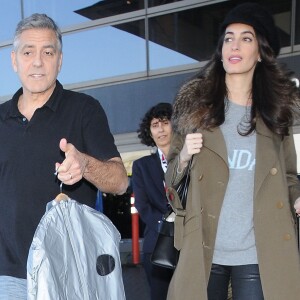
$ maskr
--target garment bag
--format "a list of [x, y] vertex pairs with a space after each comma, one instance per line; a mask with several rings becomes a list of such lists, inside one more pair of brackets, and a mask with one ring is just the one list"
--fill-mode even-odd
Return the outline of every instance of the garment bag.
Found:
[[67, 197], [60, 193], [60, 202], [54, 200], [47, 205], [47, 210], [40, 222], [35, 233], [30, 249], [27, 264], [28, 296], [28, 300], [65, 300], [69, 299], [76, 300], [123, 300], [125, 297], [119, 251], [120, 234], [110, 220], [103, 214], [89, 207]]

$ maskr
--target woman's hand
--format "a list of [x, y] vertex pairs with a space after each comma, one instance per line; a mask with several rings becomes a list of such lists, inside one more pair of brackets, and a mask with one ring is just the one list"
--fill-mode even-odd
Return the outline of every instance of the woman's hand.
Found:
[[298, 198], [297, 198], [294, 205], [295, 211], [298, 216], [300, 216], [300, 197]]
[[200, 151], [203, 145], [203, 137], [201, 133], [192, 133], [186, 135], [185, 142], [183, 147], [179, 155], [179, 164], [178, 168], [179, 172], [184, 169], [187, 165], [189, 161], [194, 154], [200, 153]]

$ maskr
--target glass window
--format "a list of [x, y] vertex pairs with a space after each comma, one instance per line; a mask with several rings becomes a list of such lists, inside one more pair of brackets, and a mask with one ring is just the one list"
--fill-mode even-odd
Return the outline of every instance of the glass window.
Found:
[[148, 0], [148, 7], [152, 7], [161, 5], [173, 3], [181, 1], [184, 1], [182, 0]]
[[20, 88], [20, 83], [17, 75], [13, 70], [11, 63], [10, 52], [11, 54], [11, 49], [10, 47], [7, 47], [0, 49], [0, 65], [1, 75], [0, 96], [7, 96], [12, 94], [16, 92], [16, 90]]
[[[78, 83], [84, 81], [99, 79], [139, 72], [146, 72], [146, 60], [144, 32], [144, 21], [136, 21], [114, 26], [102, 27], [91, 30], [83, 31], [63, 36], [63, 53], [64, 53], [62, 70], [59, 77], [63, 84]], [[140, 34], [134, 34], [128, 31], [129, 27]]]
[[86, 6], [83, 8], [76, 11], [76, 13], [77, 13], [88, 18], [89, 19], [94, 20], [112, 16], [120, 14], [127, 13], [138, 10], [143, 9], [144, 9], [144, 0], [102, 0], [90, 6]]
[[34, 13], [44, 13], [53, 18], [56, 23], [61, 27], [69, 26], [80, 23], [88, 21], [89, 19], [75, 12], [77, 10], [90, 5], [94, 4], [95, 0], [81, 0], [73, 1], [63, 0], [57, 1], [55, 0], [41, 1], [23, 0], [24, 17], [26, 17]]
[[17, 23], [20, 21], [21, 17], [21, 13], [20, 0], [11, 0], [9, 1], [1, 1], [0, 20], [0, 41], [4, 41], [12, 39]]
[[95, 0], [75, 0], [77, 1], [63, 0], [58, 1], [56, 0], [40, 1], [24, 0], [24, 15], [28, 16], [36, 12], [41, 13], [45, 13], [53, 18], [57, 22], [60, 27], [70, 26], [76, 24], [93, 20], [125, 13], [144, 8], [144, 0], [105, 0], [99, 1], [95, 3]]
[[[275, 20], [276, 25], [278, 29], [279, 36], [281, 45], [281, 47], [287, 47], [291, 46], [291, 9], [292, 5], [291, 0], [280, 0], [272, 1], [268, 0], [265, 5], [272, 13]], [[264, 4], [264, 1], [262, 1], [262, 4]]]
[[150, 69], [155, 69], [159, 68], [176, 66], [193, 63], [200, 61], [207, 60], [213, 52], [217, 41], [218, 33], [218, 25], [222, 18], [221, 12], [223, 11], [219, 5], [207, 6], [178, 12], [155, 17], [149, 19], [149, 51]]
[[296, 3], [296, 15], [295, 32], [295, 44], [300, 45], [300, 5], [299, 1], [297, 2]]

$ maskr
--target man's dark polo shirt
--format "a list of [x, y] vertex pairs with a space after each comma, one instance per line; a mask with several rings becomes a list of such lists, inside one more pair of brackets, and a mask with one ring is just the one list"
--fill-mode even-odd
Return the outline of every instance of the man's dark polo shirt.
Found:
[[[101, 160], [105, 160], [120, 156], [114, 144], [113, 137], [110, 133], [106, 116], [98, 101], [87, 95], [65, 90], [57, 80], [56, 87], [48, 102], [42, 107], [37, 109], [29, 122], [20, 113], [17, 106], [18, 99], [22, 92], [21, 88], [10, 101], [0, 105], [0, 139], [1, 143], [0, 150], [0, 275], [5, 275], [26, 278], [26, 266], [28, 251], [36, 228], [45, 211], [46, 203], [54, 199], [60, 191], [59, 187], [60, 183], [54, 175], [56, 162], [62, 162], [65, 158], [59, 147], [60, 138], [66, 138], [68, 142], [72, 143], [78, 150]], [[63, 190], [69, 197], [93, 207], [95, 203], [97, 189], [84, 180], [72, 186], [63, 185]]]

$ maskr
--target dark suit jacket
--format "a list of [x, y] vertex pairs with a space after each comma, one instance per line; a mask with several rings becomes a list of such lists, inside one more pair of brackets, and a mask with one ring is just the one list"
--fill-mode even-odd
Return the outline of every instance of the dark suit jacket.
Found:
[[167, 211], [167, 200], [163, 183], [164, 179], [164, 173], [162, 169], [158, 152], [154, 154], [143, 157], [133, 162], [132, 177], [133, 190], [135, 197], [135, 206], [139, 213], [141, 219], [145, 224], [143, 249], [144, 253], [152, 253], [158, 234], [158, 222]]

